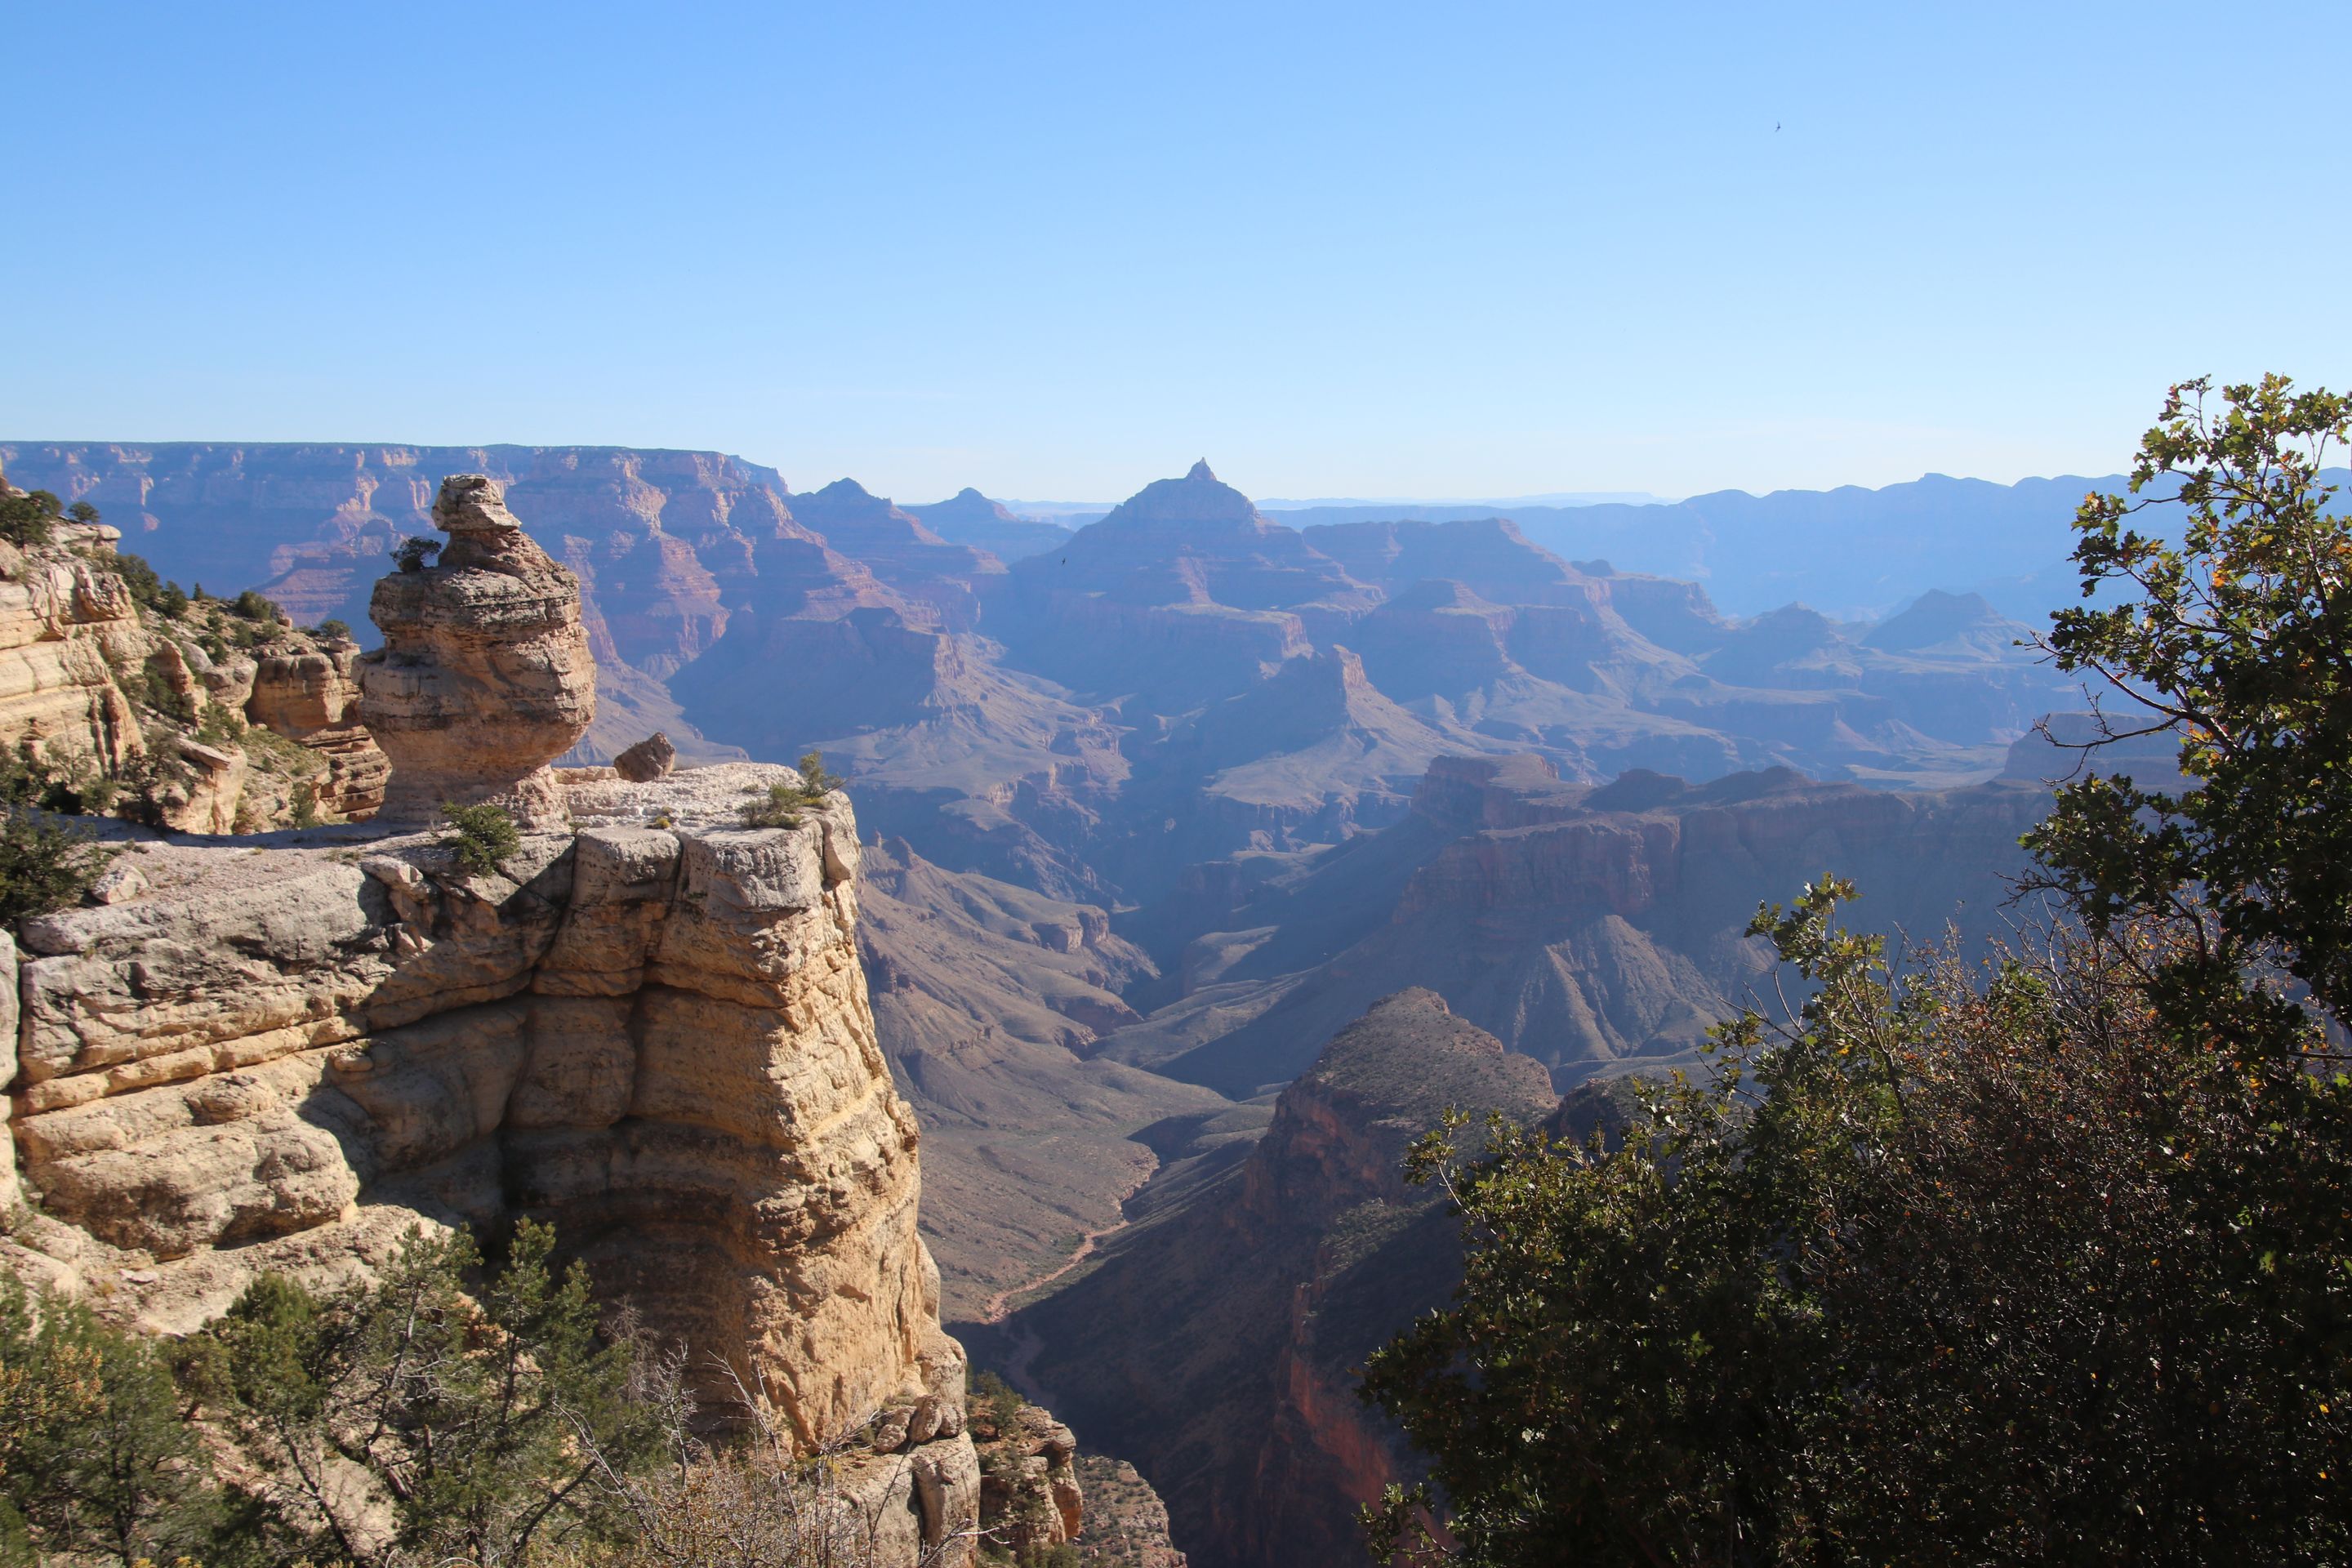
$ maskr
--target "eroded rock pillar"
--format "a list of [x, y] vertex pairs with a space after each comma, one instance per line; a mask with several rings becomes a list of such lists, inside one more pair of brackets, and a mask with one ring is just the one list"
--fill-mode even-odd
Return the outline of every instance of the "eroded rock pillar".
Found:
[[559, 828], [568, 820], [563, 798], [548, 764], [576, 742], [594, 717], [594, 668], [582, 621], [578, 581], [530, 541], [504, 504], [501, 486], [485, 475], [457, 475], [445, 479], [434, 508], [434, 523], [450, 536], [436, 564], [397, 571], [376, 583], [370, 613], [386, 645], [359, 660], [360, 716], [390, 761], [391, 772], [379, 820], [397, 824], [437, 822], [443, 803], [502, 805], [528, 829]]

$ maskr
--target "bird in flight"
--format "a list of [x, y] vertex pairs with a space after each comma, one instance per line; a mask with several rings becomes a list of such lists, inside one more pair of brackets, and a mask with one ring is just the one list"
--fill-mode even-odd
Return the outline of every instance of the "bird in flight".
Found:
[[1780, 131], [1781, 127], [1780, 122], [1776, 122], [1775, 129], [1776, 133]]

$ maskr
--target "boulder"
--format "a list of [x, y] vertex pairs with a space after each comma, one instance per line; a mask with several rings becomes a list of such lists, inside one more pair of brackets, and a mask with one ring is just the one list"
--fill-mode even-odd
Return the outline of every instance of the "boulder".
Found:
[[676, 748], [664, 732], [657, 731], [619, 752], [614, 759], [614, 768], [622, 780], [638, 783], [651, 782], [665, 777], [674, 770], [677, 755]]

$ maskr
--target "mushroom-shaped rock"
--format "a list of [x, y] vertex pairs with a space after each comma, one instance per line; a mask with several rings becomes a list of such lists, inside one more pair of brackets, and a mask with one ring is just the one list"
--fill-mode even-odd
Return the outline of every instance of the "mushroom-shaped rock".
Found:
[[485, 475], [446, 478], [434, 508], [434, 521], [451, 537], [434, 567], [397, 571], [376, 583], [370, 611], [386, 643], [359, 661], [360, 716], [390, 761], [392, 771], [379, 820], [400, 824], [436, 821], [442, 804], [499, 804], [528, 829], [562, 826], [569, 818], [549, 763], [576, 742], [594, 716], [594, 668], [582, 620], [579, 582], [529, 539], [504, 503], [501, 486]]

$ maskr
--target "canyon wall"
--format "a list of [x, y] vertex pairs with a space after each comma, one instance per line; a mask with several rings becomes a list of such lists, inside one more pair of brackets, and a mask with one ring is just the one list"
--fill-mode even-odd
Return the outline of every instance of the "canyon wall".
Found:
[[1339, 1036], [1279, 1098], [1271, 1125], [1244, 1160], [1182, 1199], [1144, 1215], [1109, 1244], [1103, 1265], [1012, 1318], [1002, 1343], [1026, 1347], [1027, 1376], [1089, 1441], [1132, 1461], [1162, 1496], [1192, 1561], [1207, 1568], [1356, 1562], [1361, 1554], [1353, 1510], [1413, 1472], [1412, 1457], [1384, 1420], [1355, 1397], [1356, 1367], [1417, 1312], [1442, 1302], [1459, 1276], [1459, 1244], [1436, 1194], [1405, 1185], [1400, 1171], [1405, 1148], [1451, 1103], [1476, 1115], [1492, 1109], [1528, 1124], [1555, 1107], [1545, 1069], [1453, 1015], [1436, 994], [1415, 989], [1383, 999]]
[[[129, 838], [97, 904], [26, 918], [5, 952], [5, 1263], [146, 1331], [187, 1332], [221, 1312], [264, 1269], [331, 1279], [378, 1267], [419, 1226], [467, 1226], [493, 1237], [524, 1216], [549, 1223], [608, 1297], [627, 1300], [656, 1338], [683, 1345], [709, 1410], [751, 1395], [772, 1405], [803, 1448], [844, 1447], [848, 1485], [873, 1512], [889, 1568], [971, 1560], [981, 1508], [979, 1460], [963, 1424], [964, 1354], [940, 1326], [940, 1273], [917, 1232], [919, 1131], [878, 1047], [856, 941], [859, 842], [847, 799], [835, 791], [755, 826], [743, 807], [803, 783], [793, 771], [745, 763], [626, 781], [613, 769], [550, 770], [595, 708], [576, 583], [520, 534], [491, 479], [463, 475], [444, 483], [435, 516], [454, 536], [441, 566], [399, 572], [376, 595], [389, 642], [362, 668], [364, 714], [393, 744], [389, 820], [211, 844]], [[503, 847], [397, 831], [446, 798], [509, 804], [524, 831]], [[289, 725], [311, 725], [331, 662], [271, 689]]]
[[846, 798], [832, 795], [793, 827], [743, 828], [740, 803], [785, 772], [739, 764], [642, 784], [593, 778], [566, 788], [577, 830], [530, 835], [495, 875], [468, 876], [430, 838], [287, 835], [236, 850], [141, 843], [125, 857], [146, 886], [135, 898], [26, 922], [11, 1122], [32, 1212], [6, 1245], [18, 1268], [105, 1298], [110, 1312], [155, 1331], [186, 1331], [227, 1306], [257, 1269], [333, 1274], [382, 1260], [411, 1226], [465, 1223], [491, 1233], [521, 1215], [551, 1222], [606, 1291], [633, 1300], [655, 1331], [738, 1368], [811, 1446], [848, 1438], [872, 1413], [898, 1403], [929, 1411], [929, 1431], [904, 1464], [906, 1527], [937, 1542], [976, 1505], [977, 1467], [961, 1428], [964, 1358], [938, 1325], [938, 1275], [916, 1233], [918, 1133], [877, 1047], [855, 940], [857, 842]]
[[58, 521], [45, 543], [0, 543], [0, 749], [75, 785], [92, 803], [120, 795], [163, 826], [199, 834], [249, 830], [310, 816], [365, 819], [380, 805], [388, 768], [383, 753], [355, 715], [357, 643], [347, 637], [302, 631], [271, 615], [265, 624], [236, 614], [217, 600], [181, 605], [173, 615], [142, 599], [116, 551], [117, 529]]

